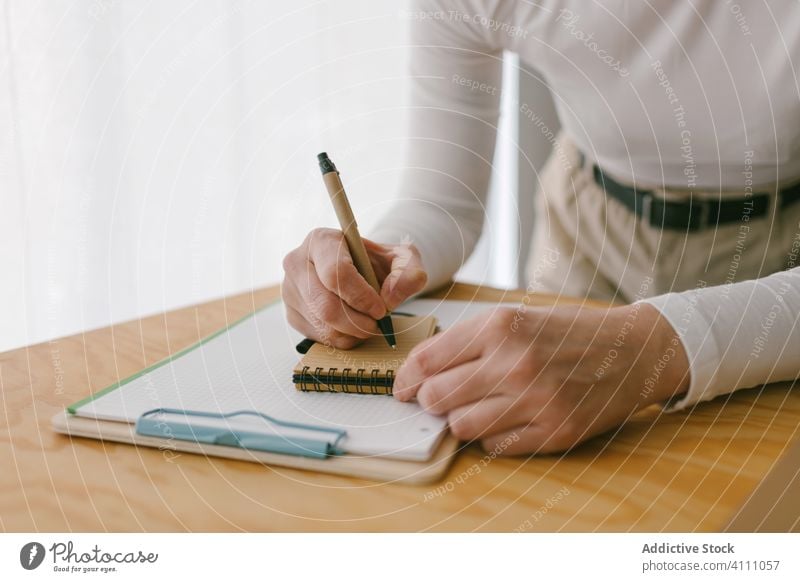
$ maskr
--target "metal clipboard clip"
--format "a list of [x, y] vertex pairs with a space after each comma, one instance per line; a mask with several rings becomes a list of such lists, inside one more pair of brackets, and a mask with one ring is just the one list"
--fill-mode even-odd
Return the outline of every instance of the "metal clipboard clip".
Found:
[[347, 434], [345, 430], [279, 420], [257, 411], [244, 410], [227, 413], [218, 413], [166, 408], [157, 408], [143, 413], [136, 422], [136, 431], [139, 435], [164, 439], [176, 439], [200, 443], [236, 447], [245, 449], [316, 458], [325, 458], [343, 453], [338, 444]]

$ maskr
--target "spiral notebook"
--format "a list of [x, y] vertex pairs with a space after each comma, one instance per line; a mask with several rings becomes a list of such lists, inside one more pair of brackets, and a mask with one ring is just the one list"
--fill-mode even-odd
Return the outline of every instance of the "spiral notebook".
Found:
[[396, 349], [392, 349], [381, 335], [373, 336], [355, 348], [348, 350], [342, 350], [319, 343], [314, 343], [294, 368], [292, 379], [298, 391], [339, 392], [382, 395], [391, 395], [395, 372], [406, 360], [410, 351], [418, 344], [433, 335], [436, 329], [437, 321], [434, 316], [411, 316], [393, 315], [392, 319], [396, 340]]

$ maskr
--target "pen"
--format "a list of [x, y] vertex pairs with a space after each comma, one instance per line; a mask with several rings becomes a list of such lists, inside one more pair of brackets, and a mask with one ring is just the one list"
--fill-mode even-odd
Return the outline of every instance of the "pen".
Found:
[[[380, 287], [362, 239], [357, 228], [357, 224], [339, 176], [338, 170], [325, 152], [317, 155], [325, 185], [331, 200], [346, 241], [349, 250], [357, 270], [372, 287], [380, 294]], [[396, 341], [389, 311], [383, 317], [377, 320], [377, 324], [387, 342], [392, 348], [396, 350]]]

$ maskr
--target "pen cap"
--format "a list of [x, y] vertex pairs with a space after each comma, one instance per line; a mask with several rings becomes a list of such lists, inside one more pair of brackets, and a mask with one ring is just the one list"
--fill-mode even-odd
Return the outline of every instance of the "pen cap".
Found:
[[318, 159], [320, 170], [323, 175], [332, 172], [336, 172], [337, 170], [333, 162], [331, 161], [326, 152], [318, 153]]

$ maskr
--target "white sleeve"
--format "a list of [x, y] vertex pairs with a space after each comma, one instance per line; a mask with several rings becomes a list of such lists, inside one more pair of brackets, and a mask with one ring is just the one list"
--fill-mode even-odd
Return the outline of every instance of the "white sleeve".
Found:
[[499, 107], [502, 67], [502, 47], [492, 47], [485, 26], [454, 17], [452, 5], [437, 1], [415, 1], [409, 11], [411, 39], [410, 73], [411, 81], [410, 125], [402, 178], [397, 198], [367, 236], [379, 242], [393, 244], [409, 239], [419, 248], [429, 281], [423, 292], [437, 287], [448, 281], [470, 255], [481, 234], [494, 149]]
[[762, 278], [728, 285], [696, 289], [680, 293], [671, 293], [644, 300], [658, 309], [676, 330], [686, 351], [690, 365], [690, 387], [685, 395], [668, 403], [667, 410], [679, 410], [726, 393], [771, 382], [793, 380], [800, 377], [800, 266]]

